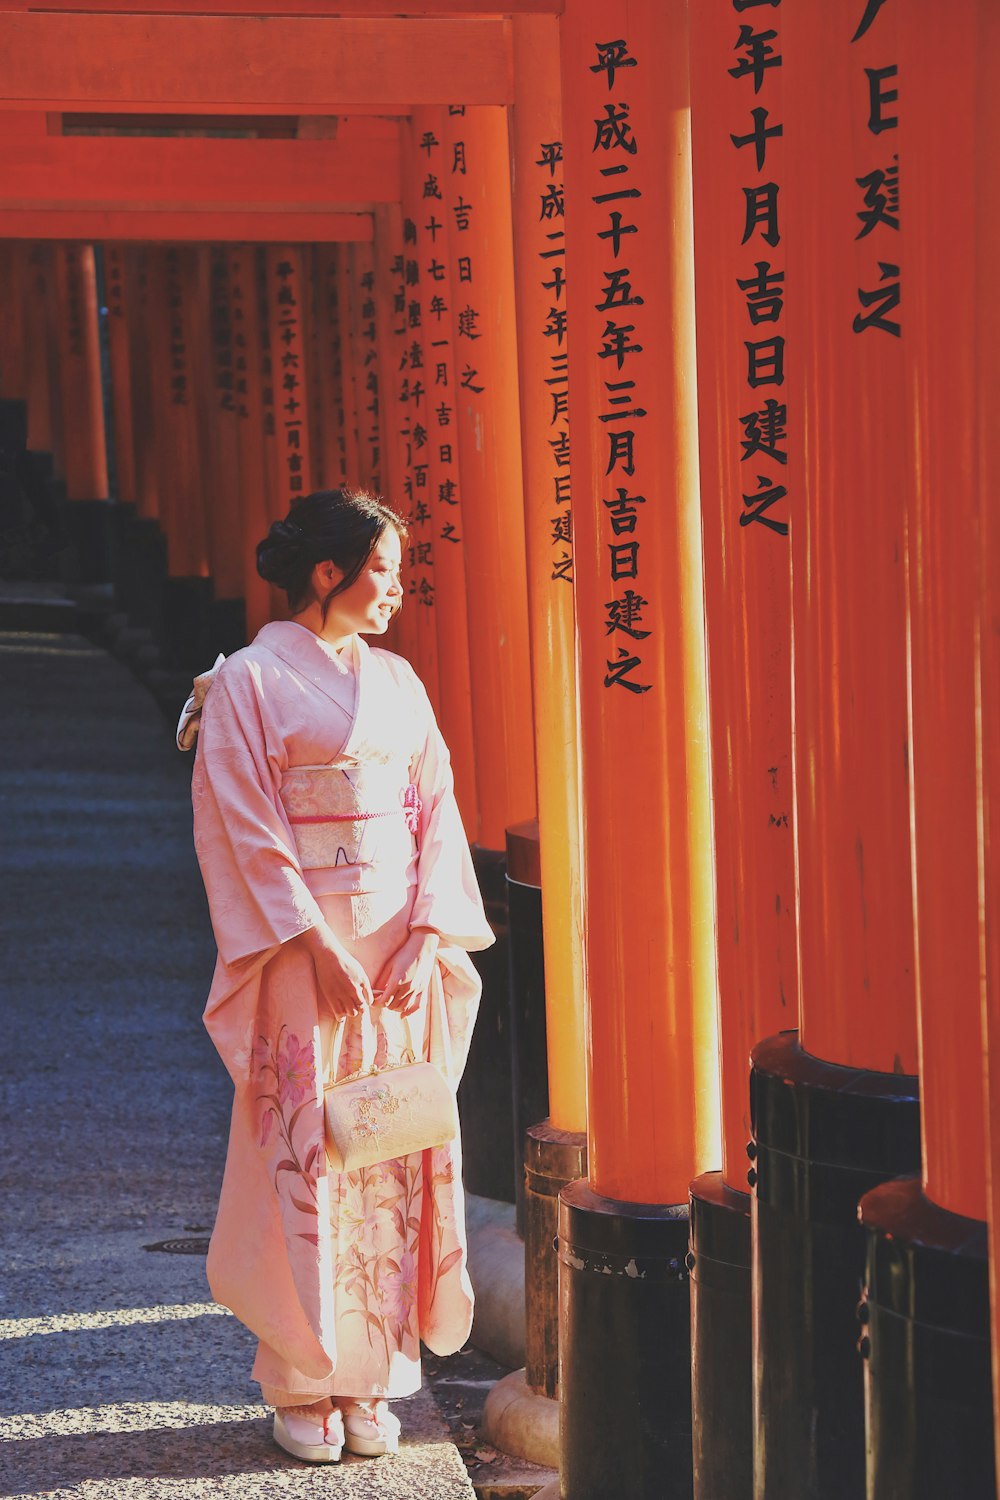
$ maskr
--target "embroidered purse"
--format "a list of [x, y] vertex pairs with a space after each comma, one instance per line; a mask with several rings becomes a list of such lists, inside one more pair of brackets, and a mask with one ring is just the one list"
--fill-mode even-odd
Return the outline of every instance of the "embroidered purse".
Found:
[[[455, 1096], [443, 1074], [429, 1061], [416, 1061], [408, 1020], [401, 1016], [406, 1045], [400, 1060], [376, 1068], [377, 1027], [368, 1010], [362, 1014], [362, 1064], [354, 1073], [324, 1086], [324, 1106], [327, 1158], [332, 1171], [347, 1172], [445, 1144], [455, 1138], [459, 1128]], [[332, 1049], [332, 1066], [335, 1073], [346, 1028], [345, 1017], [337, 1026]]]

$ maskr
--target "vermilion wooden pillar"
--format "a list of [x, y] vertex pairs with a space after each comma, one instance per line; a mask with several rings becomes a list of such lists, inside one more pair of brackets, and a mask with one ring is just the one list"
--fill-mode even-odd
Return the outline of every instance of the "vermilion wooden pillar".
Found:
[[[1000, 345], [1000, 303], [994, 275], [1000, 252], [1000, 200], [994, 192], [979, 191], [975, 199], [975, 277], [977, 308], [976, 365], [976, 422], [980, 543], [979, 594], [980, 608], [978, 690], [981, 713], [979, 757], [981, 784], [979, 887], [984, 972], [982, 978], [984, 1037], [987, 1049], [987, 1152], [995, 1454], [1000, 1451], [1000, 577], [995, 563], [1000, 547], [1000, 520], [994, 500], [1000, 484], [1000, 428], [994, 418], [1000, 398], [1000, 370], [995, 352]], [[1000, 11], [988, 0], [977, 0], [976, 141], [976, 181], [986, 183], [1000, 132], [1000, 94], [993, 85], [1000, 62]]]
[[[787, 336], [765, 320], [747, 333], [747, 357], [759, 393], [787, 404], [789, 455], [786, 478], [773, 462], [756, 464], [746, 514], [789, 520], [792, 566], [795, 819], [800, 1037], [780, 1036], [756, 1047], [753, 1073], [755, 1494], [762, 1500], [837, 1500], [864, 1489], [864, 1407], [855, 1310], [865, 1254], [856, 1201], [880, 1180], [919, 1167], [914, 943], [910, 875], [905, 593], [903, 305], [898, 278], [909, 224], [896, 199], [902, 91], [898, 89], [898, 7], [783, 6], [769, 55], [743, 31], [734, 63], [752, 89], [755, 69], [782, 58], [782, 115], [747, 113], [743, 215], [748, 300], [760, 311], [787, 292]], [[755, 163], [781, 126], [786, 165], [781, 180]], [[774, 250], [787, 247], [787, 284], [774, 279]]]
[[338, 300], [337, 273], [338, 246], [318, 244], [314, 249], [314, 269], [316, 304], [316, 335], [317, 363], [315, 375], [319, 388], [321, 418], [319, 436], [322, 453], [323, 484], [329, 489], [347, 482], [348, 471], [343, 386], [343, 357]]
[[[586, 1086], [577, 718], [573, 600], [565, 221], [558, 19], [554, 16], [513, 17], [515, 104], [511, 117], [513, 208], [522, 460], [538, 801], [538, 824], [508, 831], [508, 904], [510, 915], [515, 1033], [520, 1084], [514, 1098], [525, 1165], [525, 1206], [527, 1381], [534, 1389], [553, 1398], [558, 1384], [557, 1262], [553, 1248], [560, 1188], [586, 1171]], [[535, 864], [519, 856], [529, 847]]]
[[467, 832], [472, 836], [478, 825], [466, 581], [466, 550], [461, 494], [456, 411], [456, 379], [454, 359], [454, 325], [450, 287], [450, 233], [446, 215], [441, 214], [438, 199], [422, 194], [427, 177], [443, 184], [450, 167], [444, 143], [444, 112], [439, 106], [415, 108], [412, 120], [415, 146], [425, 174], [419, 211], [415, 217], [416, 239], [414, 248], [423, 289], [421, 333], [427, 406], [427, 503], [431, 512], [435, 553], [435, 618], [439, 669], [439, 716], [443, 734], [450, 750], [457, 798]]
[[272, 519], [282, 518], [295, 500], [311, 492], [312, 486], [309, 439], [307, 345], [305, 325], [306, 311], [306, 290], [304, 256], [301, 247], [283, 245], [267, 247], [266, 264], [272, 388], [274, 401], [275, 455], [274, 490], [269, 508]]
[[213, 643], [226, 655], [246, 644], [246, 620], [243, 596], [244, 578], [239, 462], [239, 423], [234, 390], [234, 357], [227, 247], [203, 247], [199, 253], [200, 286], [201, 432], [207, 481], [205, 506], [207, 515], [214, 596], [212, 608]]
[[27, 393], [27, 367], [25, 341], [24, 312], [27, 271], [27, 245], [17, 241], [0, 242], [0, 352], [0, 400], [25, 400]]
[[[570, 0], [561, 22], [570, 352], [570, 427], [583, 820], [584, 948], [588, 1001], [588, 1180], [562, 1190], [559, 1229], [562, 1385], [561, 1478], [564, 1498], [691, 1495], [691, 1455], [687, 1189], [693, 1174], [718, 1165], [720, 1148], [709, 772], [698, 473], [687, 5], [684, 0]], [[632, 348], [618, 368], [618, 328]]]
[[265, 448], [263, 389], [263, 350], [256, 249], [246, 246], [233, 246], [228, 254], [230, 310], [234, 380], [233, 389], [237, 418], [237, 445], [240, 509], [240, 555], [247, 639], [251, 640], [271, 616], [271, 591], [256, 569], [256, 546], [266, 535], [269, 525], [268, 502], [273, 482]]
[[55, 248], [55, 286], [58, 314], [57, 337], [63, 460], [67, 497], [71, 503], [66, 513], [71, 552], [69, 565], [72, 582], [88, 585], [106, 583], [111, 577], [111, 528], [100, 358], [95, 253], [92, 245], [68, 244]]
[[351, 309], [351, 351], [358, 438], [358, 463], [360, 483], [378, 494], [382, 491], [382, 464], [380, 430], [380, 400], [374, 288], [374, 254], [372, 244], [352, 244], [347, 247]]
[[785, 255], [782, 244], [766, 247], [774, 296], [764, 304], [751, 295], [759, 254], [743, 243], [747, 183], [784, 181], [784, 137], [765, 138], [758, 169], [752, 134], [754, 109], [764, 111], [773, 123], [782, 120], [783, 66], [767, 66], [781, 57], [780, 12], [760, 25], [773, 34], [758, 76], [748, 67], [739, 18], [731, 5], [716, 0], [691, 10], [692, 121], [701, 483], [712, 746], [722, 1109], [722, 1171], [704, 1174], [691, 1184], [693, 1395], [695, 1493], [699, 1500], [748, 1497], [753, 1484], [750, 1222], [747, 1146], [750, 1136], [750, 1054], [754, 1044], [797, 1021], [792, 808], [790, 526], [798, 523], [787, 492], [753, 519], [761, 472], [786, 491], [790, 450], [801, 445], [789, 428], [784, 386], [757, 384], [746, 343], [784, 337], [791, 319], [784, 298]]
[[[923, 1179], [887, 1183], [866, 1194], [860, 1209], [867, 1240], [865, 1322], [868, 1500], [996, 1493], [988, 1311], [987, 1209], [978, 845], [983, 762], [980, 752], [979, 609], [980, 541], [977, 483], [976, 339], [980, 305], [974, 276], [976, 191], [976, 110], [965, 108], [942, 120], [939, 99], [975, 94], [977, 37], [975, 5], [965, 4], [944, 15], [928, 0], [915, 0], [899, 33], [899, 70], [907, 85], [898, 128], [906, 192], [905, 339], [908, 440], [907, 586], [909, 621], [911, 806], [918, 979]], [[947, 300], [937, 294], [945, 280], [953, 289]]]
[[125, 251], [126, 271], [125, 317], [129, 333], [129, 367], [130, 371], [136, 508], [141, 517], [155, 519], [159, 516], [159, 495], [163, 481], [157, 459], [153, 383], [149, 353], [151, 332], [157, 314], [151, 287], [150, 250], [144, 246], [128, 246]]
[[449, 292], [453, 311], [456, 414], [462, 485], [472, 688], [479, 818], [473, 839], [481, 848], [503, 850], [506, 826], [535, 814], [535, 785], [521, 471], [507, 120], [499, 107], [471, 107], [463, 113], [448, 113], [444, 145], [451, 160], [445, 197], [437, 216], [448, 215], [451, 256]]
[[28, 447], [31, 452], [55, 454], [55, 433], [54, 390], [56, 378], [48, 329], [54, 306], [53, 251], [50, 245], [40, 243], [29, 246], [23, 311], [25, 323], [26, 396], [28, 407]]
[[341, 369], [341, 386], [344, 414], [344, 442], [346, 481], [349, 485], [359, 486], [361, 479], [358, 406], [354, 375], [355, 366], [353, 308], [350, 245], [342, 244], [336, 247], [335, 254], [338, 329], [339, 333]]
[[136, 483], [133, 431], [131, 348], [127, 315], [128, 285], [125, 247], [120, 244], [108, 244], [103, 249], [104, 288], [107, 311], [107, 336], [110, 371], [111, 421], [115, 470], [116, 498], [122, 504], [135, 505]]

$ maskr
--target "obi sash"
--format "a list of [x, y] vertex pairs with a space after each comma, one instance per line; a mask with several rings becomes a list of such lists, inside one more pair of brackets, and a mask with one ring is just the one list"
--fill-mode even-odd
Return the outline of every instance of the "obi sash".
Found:
[[420, 806], [416, 788], [409, 781], [407, 760], [394, 760], [293, 767], [284, 772], [279, 795], [290, 826], [306, 882], [314, 895], [371, 892], [400, 888], [412, 882], [416, 856]]

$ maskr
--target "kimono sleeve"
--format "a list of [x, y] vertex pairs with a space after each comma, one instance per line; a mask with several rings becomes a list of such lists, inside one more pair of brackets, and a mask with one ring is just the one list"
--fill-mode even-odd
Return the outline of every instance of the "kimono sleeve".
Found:
[[418, 841], [417, 890], [409, 926], [436, 929], [444, 942], [470, 951], [486, 948], [496, 940], [486, 916], [465, 832], [454, 794], [450, 755], [436, 723], [433, 710], [421, 683], [413, 678], [425, 731], [423, 744], [411, 763], [411, 774], [421, 801]]
[[320, 908], [306, 886], [290, 832], [280, 810], [255, 683], [248, 667], [226, 664], [205, 700], [192, 785], [195, 846], [203, 877], [220, 958], [225, 965], [243, 964], [324, 921]]

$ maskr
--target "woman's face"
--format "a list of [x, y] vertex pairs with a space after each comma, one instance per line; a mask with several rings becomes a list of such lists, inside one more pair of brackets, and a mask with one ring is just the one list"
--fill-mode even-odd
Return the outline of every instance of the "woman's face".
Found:
[[402, 588], [400, 580], [401, 560], [401, 543], [399, 535], [393, 526], [387, 525], [354, 583], [331, 601], [326, 622], [347, 633], [384, 634], [402, 599]]

